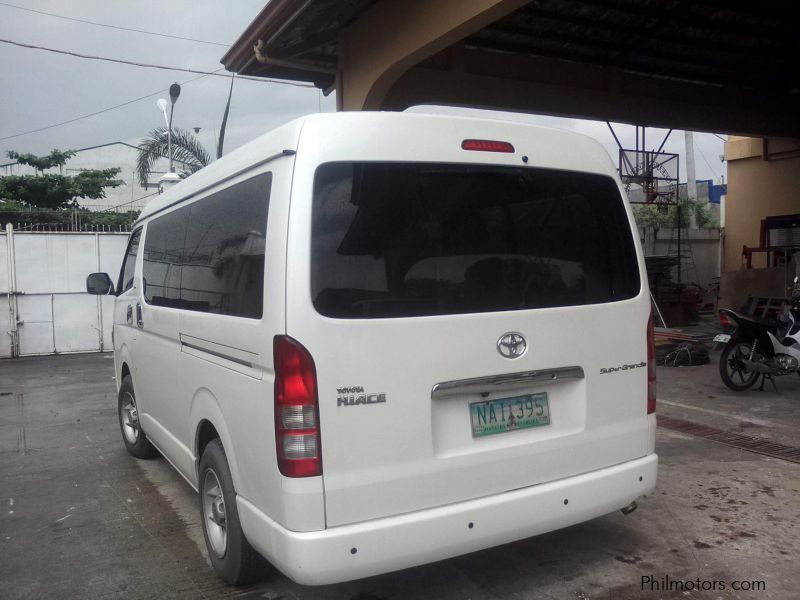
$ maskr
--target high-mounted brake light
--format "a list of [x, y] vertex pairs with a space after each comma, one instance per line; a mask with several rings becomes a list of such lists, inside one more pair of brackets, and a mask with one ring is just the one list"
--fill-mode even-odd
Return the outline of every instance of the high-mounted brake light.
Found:
[[280, 472], [287, 477], [306, 477], [322, 475], [321, 450], [316, 372], [313, 359], [307, 350], [295, 340], [287, 336], [274, 336], [273, 350], [275, 373], [274, 401], [275, 405], [275, 429], [277, 460]]
[[647, 372], [648, 376], [647, 395], [647, 414], [653, 414], [656, 410], [656, 359], [655, 346], [654, 323], [654, 316], [651, 310], [647, 328]]
[[492, 152], [511, 153], [515, 152], [514, 146], [510, 143], [502, 141], [471, 139], [469, 139], [462, 141], [461, 146], [463, 150]]

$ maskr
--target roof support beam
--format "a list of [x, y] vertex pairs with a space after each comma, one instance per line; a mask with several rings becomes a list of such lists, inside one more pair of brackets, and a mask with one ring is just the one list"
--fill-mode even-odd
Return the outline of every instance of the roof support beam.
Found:
[[668, 128], [677, 127], [693, 130], [751, 135], [771, 134], [800, 138], [800, 96], [724, 86], [711, 86], [627, 72], [617, 68], [594, 66], [564, 60], [506, 55], [498, 62], [496, 53], [467, 48], [463, 72], [417, 67], [403, 74], [391, 88], [379, 108], [390, 110], [402, 110], [415, 104], [433, 103], [601, 120]]
[[406, 0], [402, 2], [383, 0], [371, 8], [348, 28], [339, 33], [339, 72], [337, 84], [337, 100], [342, 110], [366, 110], [379, 108], [390, 87], [408, 70], [424, 60], [527, 4], [529, 0], [438, 0], [434, 2], [423, 0]]

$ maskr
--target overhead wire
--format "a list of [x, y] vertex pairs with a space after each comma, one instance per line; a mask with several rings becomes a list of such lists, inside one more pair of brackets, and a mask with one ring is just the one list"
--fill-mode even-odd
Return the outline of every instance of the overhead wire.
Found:
[[[53, 124], [7, 136], [0, 137], [0, 141], [11, 139], [34, 133], [43, 131], [78, 121], [111, 111], [128, 105], [157, 95], [161, 94], [166, 90], [162, 89], [152, 93], [144, 95], [134, 99], [109, 107], [84, 115]], [[200, 75], [200, 76], [181, 82], [180, 85], [185, 85], [206, 77], [208, 75]], [[219, 71], [224, 70], [220, 67]]]
[[[184, 85], [208, 76], [215, 76], [228, 78], [228, 74], [220, 74], [225, 68], [220, 68], [214, 71], [200, 71], [200, 70], [141, 63], [119, 59], [113, 59], [105, 57], [93, 56], [17, 42], [0, 38], [0, 42], [11, 44], [25, 48], [42, 50], [81, 58], [111, 62], [146, 68], [153, 68], [183, 72], [196, 73], [200, 75], [180, 84]], [[6, 136], [0, 137], [0, 141], [12, 139], [26, 135], [43, 131], [78, 121], [111, 111], [162, 93], [163, 89], [158, 91], [109, 107], [84, 115], [38, 128]], [[268, 83], [273, 83], [313, 89], [314, 85], [273, 79], [241, 76], [237, 79]]]
[[[24, 48], [30, 49], [41, 50], [85, 59], [109, 62], [145, 68], [149, 68], [206, 75], [223, 77], [228, 78], [228, 75], [221, 74], [217, 71], [205, 71], [194, 69], [161, 65], [90, 55], [69, 51], [57, 49], [19, 42], [11, 40], [0, 38], [0, 43], [4, 43]], [[245, 76], [241, 76], [237, 79], [296, 86], [295, 87], [311, 88], [316, 87], [312, 83], [302, 83], [280, 80]]]
[[717, 176], [718, 177], [716, 170], [712, 167], [699, 145], [695, 145], [696, 148], [699, 152], [704, 161], [716, 179]]
[[0, 5], [45, 16], [101, 27], [167, 38], [224, 47], [229, 47], [229, 44], [179, 36], [120, 26], [107, 24], [43, 11], [0, 1]]
[[97, 212], [110, 212], [118, 208], [132, 204], [133, 204], [139, 201], [159, 194], [159, 192], [157, 191], [123, 203], [106, 208]]

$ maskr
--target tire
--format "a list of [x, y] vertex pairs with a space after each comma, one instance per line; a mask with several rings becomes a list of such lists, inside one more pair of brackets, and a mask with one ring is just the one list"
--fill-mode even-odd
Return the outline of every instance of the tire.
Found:
[[123, 377], [118, 396], [118, 418], [123, 440], [127, 450], [132, 456], [141, 459], [149, 459], [157, 457], [159, 453], [147, 438], [140, 425], [131, 375]]
[[734, 338], [727, 343], [720, 356], [719, 369], [721, 378], [724, 384], [730, 389], [736, 391], [745, 391], [755, 384], [760, 374], [757, 372], [746, 370], [743, 364], [736, 362], [744, 358], [748, 358], [754, 341], [744, 338]]
[[252, 548], [242, 531], [236, 504], [236, 496], [224, 449], [219, 439], [213, 439], [206, 447], [200, 460], [199, 475], [200, 509], [204, 537], [209, 557], [213, 567], [218, 576], [231, 585], [239, 586], [255, 582], [264, 574], [265, 560]]

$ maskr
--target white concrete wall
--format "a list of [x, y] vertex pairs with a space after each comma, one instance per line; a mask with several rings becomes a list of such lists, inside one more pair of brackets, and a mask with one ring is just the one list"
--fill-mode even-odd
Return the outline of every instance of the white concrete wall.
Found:
[[[681, 231], [681, 253], [685, 258], [683, 263], [681, 279], [682, 283], [695, 283], [706, 288], [711, 283], [711, 279], [720, 275], [720, 229], [687, 229]], [[640, 229], [640, 235], [646, 255], [656, 255], [677, 254], [678, 250], [677, 239], [678, 231], [669, 229], [659, 229], [654, 239], [649, 238], [645, 240], [644, 229]]]
[[24, 233], [3, 231], [0, 236], [0, 357], [23, 355], [110, 350], [113, 309], [113, 296], [98, 297], [87, 294], [85, 290], [85, 278], [90, 272], [105, 271], [116, 281], [129, 234], [108, 233]]

